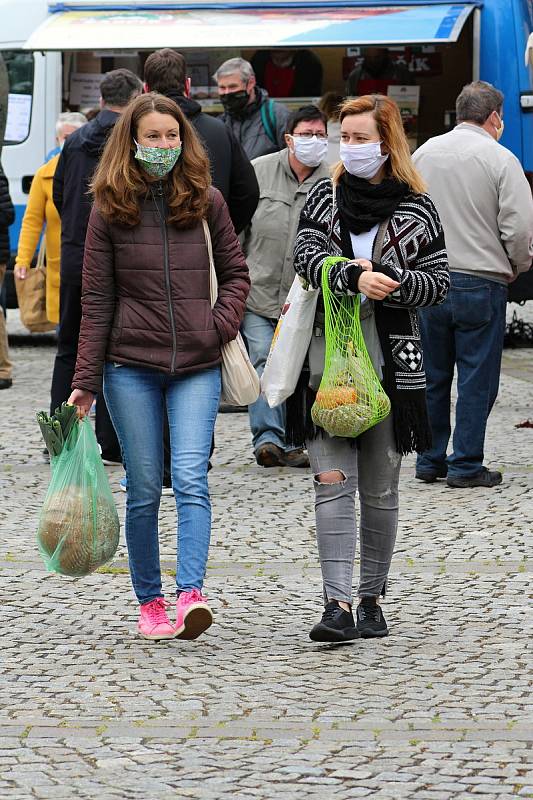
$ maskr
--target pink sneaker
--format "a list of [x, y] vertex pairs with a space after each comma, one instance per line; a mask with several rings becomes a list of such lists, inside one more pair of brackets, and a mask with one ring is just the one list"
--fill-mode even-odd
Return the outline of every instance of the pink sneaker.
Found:
[[142, 637], [150, 640], [171, 639], [175, 637], [176, 632], [168, 617], [166, 609], [171, 604], [162, 597], [158, 597], [151, 601], [140, 606], [140, 617], [138, 623], [138, 631]]
[[198, 589], [194, 589], [188, 592], [181, 592], [177, 600], [176, 606], [177, 612], [175, 634], [177, 638], [190, 640], [195, 639], [208, 629], [212, 623], [213, 619], [212, 613], [207, 603], [207, 599]]

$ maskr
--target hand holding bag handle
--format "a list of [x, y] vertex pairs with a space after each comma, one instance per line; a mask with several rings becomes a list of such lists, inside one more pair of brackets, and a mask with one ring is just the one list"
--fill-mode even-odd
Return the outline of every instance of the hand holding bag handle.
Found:
[[[222, 358], [221, 367], [222, 389], [221, 400], [231, 405], [248, 405], [255, 402], [258, 398], [260, 393], [260, 383], [258, 374], [251, 363], [240, 332], [235, 339], [221, 346], [221, 354]], [[218, 296], [218, 282], [214, 262], [211, 237], [207, 221], [203, 220], [204, 233], [210, 262], [210, 294], [211, 306], [215, 306]]]

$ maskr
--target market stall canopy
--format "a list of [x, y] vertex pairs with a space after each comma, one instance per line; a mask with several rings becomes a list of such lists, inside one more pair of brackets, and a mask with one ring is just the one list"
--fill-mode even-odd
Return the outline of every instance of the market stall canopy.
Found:
[[[260, 4], [224, 3], [222, 7], [215, 4], [182, 4], [185, 8], [163, 8], [174, 4], [140, 4], [138, 10], [111, 3], [107, 5], [94, 3], [84, 10], [57, 10], [35, 31], [24, 45], [25, 49], [43, 51], [113, 50], [117, 49], [150, 50], [166, 47], [203, 49], [212, 47], [223, 48], [371, 45], [390, 45], [414, 43], [443, 43], [456, 41], [469, 15], [479, 3], [420, 3], [407, 0], [404, 4], [388, 5], [378, 1], [373, 4], [314, 3], [264, 3]], [[80, 7], [80, 3], [56, 3], [55, 8]]]

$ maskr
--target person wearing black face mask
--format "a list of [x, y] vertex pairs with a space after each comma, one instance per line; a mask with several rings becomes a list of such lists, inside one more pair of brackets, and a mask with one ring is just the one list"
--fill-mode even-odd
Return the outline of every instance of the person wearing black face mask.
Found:
[[285, 147], [284, 135], [289, 111], [284, 106], [271, 100], [265, 90], [257, 86], [254, 72], [250, 63], [240, 58], [234, 58], [223, 63], [216, 72], [214, 76], [217, 83], [221, 102], [224, 109], [223, 121], [233, 133], [250, 159], [279, 151]]

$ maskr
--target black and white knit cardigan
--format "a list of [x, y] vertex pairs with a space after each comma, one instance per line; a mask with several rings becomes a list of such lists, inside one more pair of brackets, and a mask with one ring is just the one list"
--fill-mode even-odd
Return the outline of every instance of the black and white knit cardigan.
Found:
[[[400, 202], [387, 227], [380, 260], [382, 271], [400, 283], [400, 287], [388, 298], [386, 305], [414, 308], [440, 304], [445, 300], [449, 286], [449, 277], [447, 257], [442, 226], [436, 210], [429, 196], [425, 194], [409, 194]], [[296, 272], [316, 288], [321, 287], [321, 267], [326, 257], [346, 255], [342, 250], [339, 215], [337, 206], [333, 207], [333, 182], [327, 178], [319, 181], [310, 190], [301, 216], [294, 251], [294, 265]], [[354, 294], [349, 290], [348, 269], [342, 262], [329, 271], [330, 289], [337, 294]], [[334, 217], [332, 226], [332, 209]]]
[[[376, 324], [385, 361], [384, 384], [392, 402], [398, 451], [404, 453], [427, 448], [430, 436], [428, 423], [420, 430], [420, 414], [426, 419], [425, 394], [425, 376], [417, 313], [417, 307], [441, 304], [446, 298], [450, 282], [443, 230], [437, 211], [428, 195], [409, 193], [400, 202], [387, 224], [379, 263], [372, 262], [374, 271], [379, 271], [399, 282], [400, 286], [383, 301], [376, 303]], [[309, 192], [300, 220], [294, 251], [294, 264], [296, 272], [316, 288], [320, 288], [322, 266], [327, 256], [350, 256], [342, 246], [340, 221], [331, 179], [323, 179], [316, 183]], [[331, 290], [337, 294], [354, 294], [353, 267], [340, 263], [330, 269], [328, 276]]]

